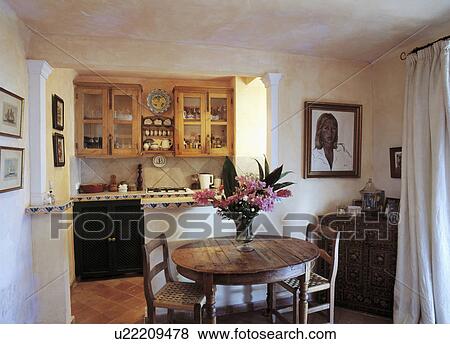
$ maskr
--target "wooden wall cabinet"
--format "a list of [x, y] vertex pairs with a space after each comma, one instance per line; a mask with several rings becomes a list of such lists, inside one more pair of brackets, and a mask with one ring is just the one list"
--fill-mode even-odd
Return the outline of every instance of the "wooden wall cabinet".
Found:
[[77, 156], [104, 157], [129, 157], [138, 156], [140, 148], [140, 130], [141, 110], [140, 106], [141, 92], [140, 86], [128, 85], [113, 87], [101, 85], [88, 85], [84, 84], [76, 87], [75, 107], [76, 111], [76, 142], [75, 144]]
[[186, 87], [174, 87], [175, 109], [175, 152], [177, 156], [190, 157], [215, 156], [230, 156], [234, 155], [234, 126], [233, 93], [232, 89], [213, 89]]

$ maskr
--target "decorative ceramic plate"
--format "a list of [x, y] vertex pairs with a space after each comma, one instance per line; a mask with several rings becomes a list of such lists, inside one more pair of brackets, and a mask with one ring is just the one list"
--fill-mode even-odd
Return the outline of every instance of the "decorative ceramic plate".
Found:
[[153, 157], [153, 163], [155, 167], [161, 168], [165, 166], [167, 162], [167, 160], [165, 156], [158, 155]]
[[148, 94], [147, 99], [147, 104], [150, 110], [154, 113], [162, 113], [166, 112], [169, 108], [171, 104], [171, 97], [167, 91], [160, 89], [154, 89]]

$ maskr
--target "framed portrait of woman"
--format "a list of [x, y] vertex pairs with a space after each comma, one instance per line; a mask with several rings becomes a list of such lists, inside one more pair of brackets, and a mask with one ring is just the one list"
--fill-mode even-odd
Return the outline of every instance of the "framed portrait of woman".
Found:
[[354, 178], [360, 178], [362, 109], [362, 105], [356, 104], [347, 104], [316, 102], [311, 102], [307, 101], [305, 102], [304, 165], [304, 174], [305, 178], [341, 177]]

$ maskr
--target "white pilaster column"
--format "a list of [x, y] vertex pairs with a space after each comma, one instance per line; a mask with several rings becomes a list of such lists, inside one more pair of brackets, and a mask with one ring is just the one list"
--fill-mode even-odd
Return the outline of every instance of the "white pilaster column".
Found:
[[282, 77], [282, 73], [267, 73], [261, 78], [267, 90], [267, 157], [272, 169], [278, 167], [279, 163], [278, 158], [278, 145], [279, 141], [278, 136], [279, 131], [278, 127], [279, 121], [279, 83]]
[[46, 136], [46, 82], [53, 69], [45, 60], [27, 60], [28, 65], [29, 87], [29, 127], [30, 171], [30, 200], [32, 205], [40, 205], [44, 203], [47, 190], [47, 180], [46, 161], [47, 157]]

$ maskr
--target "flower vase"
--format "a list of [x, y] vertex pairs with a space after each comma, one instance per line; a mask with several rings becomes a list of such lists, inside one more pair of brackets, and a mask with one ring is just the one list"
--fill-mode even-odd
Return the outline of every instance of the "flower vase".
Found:
[[249, 252], [254, 251], [254, 248], [249, 244], [253, 241], [254, 235], [252, 231], [252, 227], [253, 219], [252, 219], [248, 221], [235, 221], [236, 227], [236, 235], [235, 239], [239, 245], [238, 244], [237, 249], [241, 252]]

